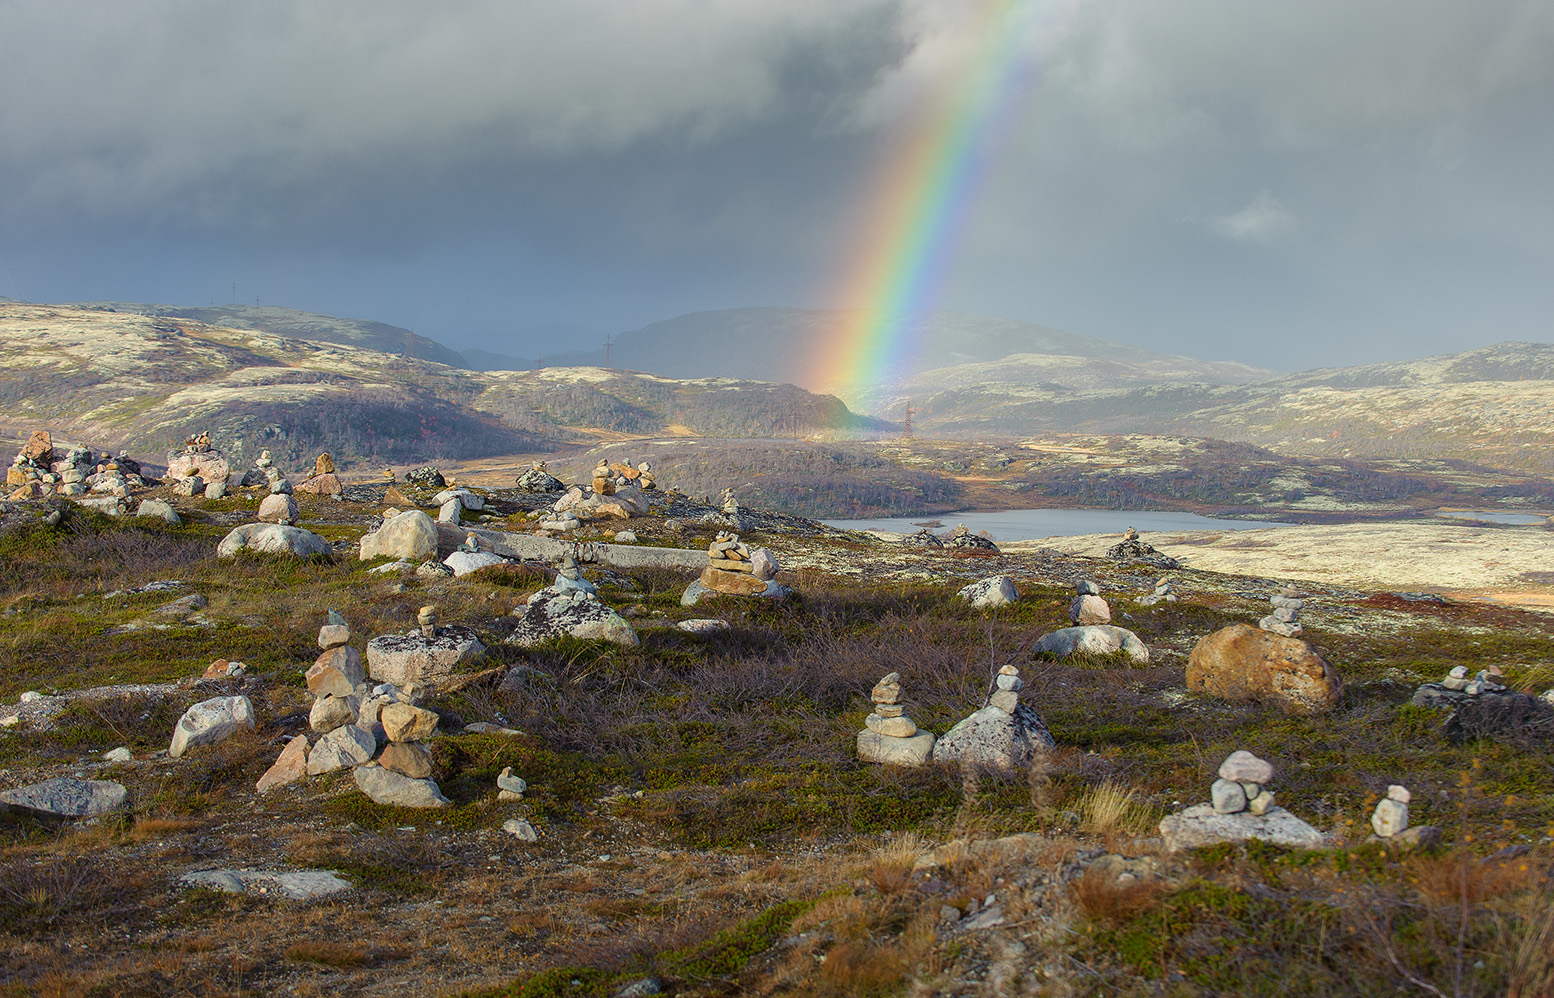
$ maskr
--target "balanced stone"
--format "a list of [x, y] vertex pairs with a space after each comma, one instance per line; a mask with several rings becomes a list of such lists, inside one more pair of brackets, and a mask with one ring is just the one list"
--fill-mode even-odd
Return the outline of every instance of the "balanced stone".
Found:
[[433, 769], [431, 754], [424, 746], [416, 742], [393, 742], [383, 749], [378, 761], [380, 766], [413, 779], [426, 779], [432, 775]]
[[916, 725], [911, 719], [902, 716], [892, 717], [884, 717], [876, 713], [872, 713], [865, 718], [865, 725], [868, 729], [889, 737], [908, 738], [914, 735], [918, 730]]
[[1224, 760], [1218, 770], [1218, 776], [1225, 780], [1263, 784], [1271, 780], [1274, 772], [1272, 764], [1245, 750], [1236, 750]]
[[1215, 781], [1211, 788], [1211, 800], [1214, 811], [1219, 814], [1235, 814], [1246, 810], [1248, 802], [1246, 794], [1240, 783], [1222, 778]]

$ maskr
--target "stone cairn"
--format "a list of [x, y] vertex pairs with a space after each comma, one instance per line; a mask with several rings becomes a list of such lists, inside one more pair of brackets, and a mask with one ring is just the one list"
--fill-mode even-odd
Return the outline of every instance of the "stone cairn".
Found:
[[637, 481], [638, 486], [645, 491], [654, 490], [656, 487], [656, 479], [648, 462], [644, 461], [638, 464], [637, 469], [639, 473]]
[[904, 715], [902, 688], [898, 672], [891, 672], [882, 678], [871, 691], [872, 711], [865, 719], [865, 728], [857, 735], [857, 754], [860, 761], [902, 765], [921, 766], [930, 758], [935, 737], [931, 732], [920, 731], [913, 720]]
[[558, 590], [574, 589], [596, 594], [598, 589], [593, 583], [583, 577], [581, 569], [573, 552], [569, 551], [563, 555], [553, 587]]
[[1507, 689], [1499, 680], [1503, 674], [1500, 666], [1496, 665], [1480, 671], [1470, 679], [1466, 666], [1457, 666], [1451, 669], [1446, 677], [1440, 681], [1439, 685], [1450, 691], [1460, 692], [1470, 696], [1477, 696], [1487, 692], [1493, 692]]
[[933, 760], [940, 762], [958, 762], [963, 768], [1027, 773], [1039, 754], [1054, 748], [1055, 741], [1042, 719], [1031, 707], [1020, 702], [1019, 695], [1024, 686], [1018, 667], [1008, 663], [998, 670], [993, 691], [983, 706], [959, 722], [934, 743]]
[[548, 493], [565, 491], [565, 484], [547, 472], [546, 461], [533, 461], [527, 470], [517, 477], [515, 483], [518, 488], [532, 493]]
[[1109, 624], [1111, 619], [1109, 604], [1099, 595], [1100, 591], [1098, 586], [1094, 581], [1086, 580], [1077, 584], [1077, 594], [1069, 609], [1069, 616], [1072, 623], [1078, 626]]
[[432, 757], [424, 742], [437, 728], [440, 715], [419, 705], [426, 688], [417, 682], [370, 684], [359, 652], [350, 646], [351, 630], [341, 615], [331, 609], [317, 639], [323, 652], [306, 674], [306, 684], [315, 701], [309, 715], [309, 727], [318, 737], [310, 748], [307, 735], [292, 738], [273, 767], [256, 784], [260, 794], [306, 777], [351, 767], [358, 787], [377, 803], [416, 807], [440, 807], [449, 804], [432, 778]]
[[1000, 549], [989, 539], [973, 533], [963, 524], [958, 524], [947, 546], [953, 548], [980, 550], [985, 550], [997, 553]]
[[1163, 602], [1176, 602], [1178, 599], [1169, 576], [1165, 576], [1158, 580], [1152, 593], [1141, 598], [1137, 602], [1140, 606], [1153, 605]]
[[1288, 637], [1297, 637], [1303, 632], [1298, 620], [1298, 614], [1305, 604], [1295, 587], [1285, 586], [1269, 600], [1274, 608], [1273, 612], [1259, 620], [1258, 628]]
[[1264, 815], [1274, 806], [1274, 794], [1263, 786], [1273, 777], [1273, 765], [1245, 750], [1237, 750], [1224, 760], [1218, 770], [1218, 779], [1211, 785], [1211, 804], [1214, 812], [1223, 815], [1246, 813], [1259, 816]]
[[591, 486], [595, 495], [613, 495], [616, 488], [613, 474], [606, 459], [601, 457], [593, 470]]
[[908, 547], [931, 549], [941, 549], [944, 543], [925, 526], [912, 534], [904, 535], [902, 543]]
[[720, 503], [722, 511], [726, 516], [737, 517], [741, 514], [740, 506], [735, 496], [732, 488], [725, 488]]
[[1376, 837], [1388, 840], [1409, 828], [1409, 803], [1412, 795], [1404, 786], [1393, 784], [1388, 787], [1386, 797], [1378, 803], [1370, 819], [1370, 824]]
[[67, 450], [55, 446], [48, 431], [37, 431], [31, 435], [7, 471], [7, 486], [16, 488], [8, 497], [14, 500], [43, 497], [54, 493], [68, 497], [81, 496], [89, 491], [105, 493], [118, 498], [128, 497], [130, 485], [141, 486], [149, 484], [139, 477], [140, 466], [123, 454], [118, 460], [105, 453], [94, 463], [92, 448], [79, 446]]
[[752, 595], [766, 591], [766, 580], [757, 576], [750, 549], [740, 541], [738, 533], [719, 532], [708, 548], [708, 565], [701, 574], [700, 581], [703, 587], [716, 592], [738, 595]]

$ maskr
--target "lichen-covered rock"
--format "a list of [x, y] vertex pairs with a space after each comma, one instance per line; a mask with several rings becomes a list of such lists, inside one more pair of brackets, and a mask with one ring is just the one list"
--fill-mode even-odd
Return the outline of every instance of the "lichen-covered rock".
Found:
[[135, 512], [135, 516], [159, 518], [173, 525], [179, 525], [182, 521], [174, 508], [165, 501], [153, 499], [141, 500]]
[[418, 562], [434, 556], [437, 550], [438, 534], [436, 525], [427, 514], [419, 510], [409, 510], [387, 520], [375, 531], [362, 537], [360, 548], [360, 560], [367, 560], [382, 556]]
[[118, 782], [67, 778], [53, 778], [34, 784], [0, 793], [0, 807], [38, 817], [62, 819], [90, 817], [124, 809], [127, 796], [126, 788]]
[[1343, 684], [1338, 675], [1309, 644], [1296, 638], [1286, 637], [1243, 624], [1235, 624], [1203, 637], [1193, 648], [1186, 670], [1186, 688], [1234, 700], [1269, 700], [1286, 713], [1304, 715], [1326, 712], [1338, 705]]
[[1272, 807], [1260, 816], [1247, 811], [1231, 814], [1217, 813], [1211, 804], [1197, 804], [1162, 819], [1159, 827], [1167, 847], [1172, 850], [1187, 849], [1227, 842], [1234, 842], [1255, 839], [1286, 846], [1311, 849], [1324, 847], [1328, 842], [1327, 836], [1281, 807]]
[[957, 596], [977, 608], [990, 608], [1015, 603], [1020, 597], [1011, 579], [1005, 575], [995, 575], [978, 581], [964, 587], [958, 591]]
[[1122, 652], [1136, 663], [1146, 663], [1150, 660], [1147, 646], [1130, 630], [1110, 625], [1087, 625], [1059, 629], [1042, 636], [1033, 647], [1033, 653], [1051, 653], [1063, 657], [1076, 654], [1104, 656]]
[[233, 558], [243, 551], [304, 557], [330, 554], [332, 550], [328, 542], [321, 536], [302, 528], [280, 524], [252, 523], [239, 526], [229, 533], [218, 545], [217, 554], [219, 558]]
[[522, 609], [518, 626], [507, 642], [523, 646], [530, 646], [564, 634], [583, 639], [602, 639], [626, 646], [635, 646], [640, 642], [631, 624], [591, 593], [578, 589], [546, 588], [533, 595]]
[[1012, 714], [994, 705], [983, 707], [958, 723], [935, 742], [932, 752], [933, 760], [958, 762], [964, 767], [989, 771], [1022, 772], [1029, 770], [1037, 755], [1054, 747], [1055, 743], [1045, 724], [1030, 706], [1020, 704]]
[[191, 747], [219, 742], [242, 730], [253, 730], [255, 726], [255, 714], [252, 704], [246, 696], [215, 697], [193, 705], [179, 718], [169, 748], [169, 757], [178, 758]]
[[368, 642], [367, 657], [368, 673], [373, 679], [402, 687], [411, 682], [434, 684], [451, 676], [457, 665], [484, 653], [486, 648], [472, 629], [461, 625], [437, 626], [433, 639], [428, 639], [418, 630], [403, 634], [383, 635]]

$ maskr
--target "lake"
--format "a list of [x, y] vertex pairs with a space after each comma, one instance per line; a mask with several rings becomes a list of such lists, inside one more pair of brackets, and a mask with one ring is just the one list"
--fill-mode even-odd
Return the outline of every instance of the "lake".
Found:
[[1543, 524], [1549, 518], [1541, 514], [1537, 514], [1497, 511], [1452, 511], [1436, 513], [1440, 516], [1473, 521], [1517, 525]]
[[950, 513], [938, 516], [837, 520], [823, 520], [829, 525], [843, 529], [914, 533], [922, 528], [918, 525], [938, 520], [944, 526], [928, 528], [936, 533], [952, 530], [962, 522], [974, 533], [986, 530], [993, 540], [1005, 542], [1040, 539], [1055, 536], [1113, 533], [1120, 535], [1130, 525], [1146, 535], [1154, 532], [1192, 530], [1238, 530], [1285, 526], [1290, 524], [1266, 521], [1218, 519], [1185, 512], [1151, 511], [1123, 511], [1059, 508]]

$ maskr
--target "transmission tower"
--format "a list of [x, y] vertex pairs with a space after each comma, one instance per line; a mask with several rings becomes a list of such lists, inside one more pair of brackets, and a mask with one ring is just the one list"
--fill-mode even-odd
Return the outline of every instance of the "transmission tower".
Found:
[[912, 418], [915, 411], [909, 400], [905, 408], [903, 424], [903, 433], [904, 437], [909, 439], [913, 437], [913, 425]]

